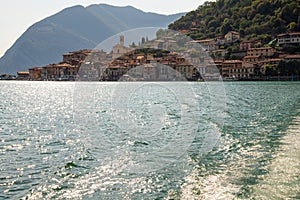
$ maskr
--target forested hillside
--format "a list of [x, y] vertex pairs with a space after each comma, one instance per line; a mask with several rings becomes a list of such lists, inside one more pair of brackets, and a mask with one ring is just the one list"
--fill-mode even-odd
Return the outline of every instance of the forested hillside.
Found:
[[242, 38], [253, 39], [259, 39], [266, 42], [279, 33], [300, 31], [300, 0], [217, 0], [214, 2], [206, 2], [196, 10], [188, 13], [180, 19], [169, 25], [169, 28], [175, 30], [185, 30], [186, 33], [194, 39], [214, 38], [219, 35], [223, 35], [232, 30], [240, 32]]

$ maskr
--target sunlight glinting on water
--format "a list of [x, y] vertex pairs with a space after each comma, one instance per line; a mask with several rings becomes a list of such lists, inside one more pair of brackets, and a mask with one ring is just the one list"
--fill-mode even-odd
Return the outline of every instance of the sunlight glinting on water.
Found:
[[[299, 166], [300, 138], [299, 127], [300, 121], [297, 101], [299, 88], [299, 83], [227, 83], [227, 107], [224, 127], [219, 127], [209, 115], [209, 100], [203, 84], [195, 84], [199, 108], [190, 107], [188, 103], [182, 108], [197, 113], [200, 118], [197, 134], [188, 150], [176, 157], [166, 154], [159, 159], [146, 156], [152, 144], [143, 142], [144, 137], [134, 138], [120, 137], [127, 133], [116, 129], [113, 125], [109, 111], [110, 105], [105, 97], [111, 91], [113, 84], [98, 84], [98, 96], [96, 109], [91, 109], [96, 117], [82, 122], [90, 122], [83, 128], [81, 123], [72, 123], [72, 83], [1, 82], [1, 89], [6, 96], [1, 96], [1, 111], [0, 168], [0, 198], [9, 199], [148, 199], [156, 198], [161, 199], [293, 199], [299, 198]], [[141, 160], [149, 163], [151, 167], [142, 173], [128, 170], [133, 166], [142, 162], [132, 162], [136, 159], [137, 150], [141, 150], [146, 157]], [[168, 117], [178, 124], [190, 122], [190, 117], [180, 123], [180, 116], [173, 112], [159, 112], [164, 122]], [[172, 135], [172, 131], [157, 137], [153, 144], [157, 148], [164, 145]], [[109, 146], [113, 143], [123, 145], [123, 149], [117, 147], [109, 150], [99, 144], [100, 139], [107, 139], [100, 143]], [[168, 110], [172, 104], [169, 97], [163, 95], [154, 101], [167, 102]], [[134, 116], [141, 120], [144, 112], [135, 104], [129, 109], [139, 109]], [[169, 165], [149, 171], [154, 166], [158, 167], [162, 159], [171, 161]], [[79, 121], [91, 116], [80, 111]], [[151, 98], [142, 98], [138, 103], [142, 102], [148, 105]], [[210, 133], [213, 129], [218, 131], [218, 140]], [[95, 134], [86, 134], [91, 127], [95, 128]], [[179, 128], [180, 132], [185, 133], [188, 128]], [[145, 112], [155, 116], [155, 112]], [[95, 140], [92, 145], [87, 142]], [[138, 94], [134, 98], [139, 101]], [[165, 127], [164, 131], [172, 130]], [[169, 150], [175, 147], [171, 145]]]
[[269, 167], [269, 174], [264, 175], [262, 179], [258, 185], [254, 186], [254, 193], [256, 198], [264, 200], [273, 199], [295, 199], [299, 198], [300, 190], [300, 132], [300, 118], [298, 115], [294, 120], [292, 124], [285, 133], [285, 136], [281, 139], [282, 146], [278, 149], [276, 154]]

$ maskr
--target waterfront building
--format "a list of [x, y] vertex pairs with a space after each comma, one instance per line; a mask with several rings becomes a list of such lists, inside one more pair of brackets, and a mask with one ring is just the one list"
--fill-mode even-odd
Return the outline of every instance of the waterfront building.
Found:
[[102, 71], [100, 76], [100, 80], [103, 81], [117, 81], [121, 79], [121, 77], [127, 73], [127, 68], [125, 66], [119, 65], [110, 65]]
[[41, 73], [41, 80], [62, 80], [66, 81], [71, 80], [75, 80], [78, 73], [79, 67], [77, 66], [72, 65], [68, 63], [60, 63], [58, 64], [51, 64], [46, 66], [42, 68]]
[[201, 75], [204, 80], [219, 80], [221, 78], [222, 74], [222, 69], [219, 68], [222, 68], [218, 62], [218, 61], [213, 62], [213, 61], [209, 62], [205, 67], [205, 73]]
[[[183, 63], [176, 64], [174, 67], [174, 69], [178, 72], [180, 73], [176, 76], [179, 78], [182, 77], [187, 80], [192, 80], [196, 79], [197, 75], [197, 71], [196, 67], [195, 67], [191, 64], [187, 62], [181, 62]], [[177, 76], [179, 75], [180, 77]]]
[[283, 58], [273, 58], [271, 59], [265, 59], [258, 62], [257, 63], [257, 64], [260, 68], [260, 72], [263, 74], [265, 70], [264, 70], [266, 65], [278, 66], [281, 60], [282, 62]]
[[0, 80], [16, 80], [16, 76], [15, 75], [7, 74], [0, 74]]
[[27, 71], [20, 71], [18, 72], [17, 73], [17, 80], [28, 80], [29, 78], [29, 72]]
[[248, 69], [245, 68], [247, 67], [243, 67], [243, 62], [240, 60], [225, 60], [222, 64], [222, 74], [223, 78], [239, 78], [248, 77]]
[[41, 80], [41, 78], [42, 68], [38, 67], [34, 67], [36, 68], [30, 68], [29, 71], [29, 80]]

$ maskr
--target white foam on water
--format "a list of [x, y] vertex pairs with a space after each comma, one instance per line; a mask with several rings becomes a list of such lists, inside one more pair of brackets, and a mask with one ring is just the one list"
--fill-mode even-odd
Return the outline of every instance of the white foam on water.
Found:
[[181, 199], [185, 200], [196, 199], [194, 200], [201, 199], [220, 199], [218, 200], [225, 199], [234, 199], [235, 197], [233, 193], [233, 191], [238, 192], [239, 188], [232, 184], [228, 181], [228, 177], [226, 175], [220, 174], [222, 175], [212, 175], [202, 180], [198, 180], [193, 177], [193, 175], [190, 176], [185, 179], [189, 183], [185, 185], [184, 185], [182, 190]]
[[299, 116], [294, 119], [293, 124], [289, 127], [281, 141], [283, 144], [278, 150], [277, 154], [275, 155], [269, 168], [269, 173], [263, 176], [263, 180], [259, 184], [254, 187], [254, 196], [258, 199], [296, 199], [300, 192], [300, 118]]
[[199, 171], [198, 167], [195, 167], [192, 173], [188, 175], [185, 179], [185, 183], [181, 189], [181, 200], [209, 200], [213, 199], [218, 200], [222, 200], [235, 199], [234, 193], [237, 193], [239, 191], [240, 187], [231, 183], [230, 178], [226, 173], [222, 174], [215, 174], [204, 177], [199, 177]]
[[[282, 144], [275, 154], [269, 167], [268, 168], [269, 173], [260, 176], [261, 179], [258, 184], [251, 187], [251, 194], [249, 198], [264, 200], [277, 199], [296, 199], [299, 197], [300, 189], [300, 117], [296, 117], [291, 125], [286, 132], [286, 134], [280, 141]], [[200, 199], [223, 199], [239, 199], [236, 195], [241, 190], [241, 185], [234, 184], [234, 179], [236, 179], [243, 176], [243, 170], [242, 168], [249, 164], [250, 160], [246, 161], [241, 158], [241, 159], [238, 165], [231, 166], [228, 172], [226, 170], [219, 174], [214, 174], [203, 177], [199, 176], [199, 172], [205, 170], [196, 166], [188, 176], [185, 177], [185, 183], [181, 189], [181, 199], [187, 200], [191, 199], [195, 200]], [[255, 151], [255, 155], [259, 157], [264, 153]], [[260, 147], [252, 147], [258, 149]], [[236, 174], [229, 173], [230, 171]]]

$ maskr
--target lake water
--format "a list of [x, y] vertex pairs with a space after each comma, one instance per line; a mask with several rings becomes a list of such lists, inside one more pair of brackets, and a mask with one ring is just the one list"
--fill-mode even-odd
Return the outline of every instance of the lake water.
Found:
[[300, 199], [300, 82], [241, 82], [209, 83], [199, 82], [195, 83], [179, 82], [167, 83], [161, 82], [127, 83], [49, 82], [10, 82], [2, 81], [0, 85], [0, 199]]

